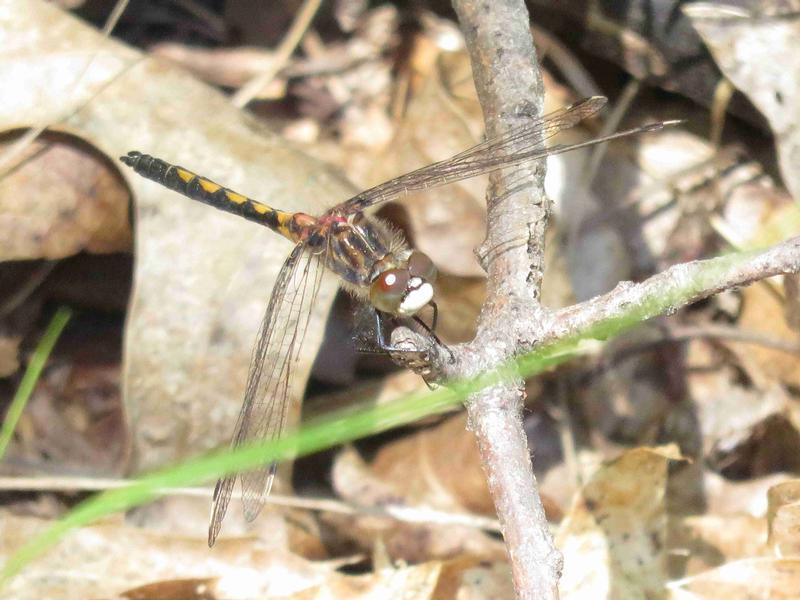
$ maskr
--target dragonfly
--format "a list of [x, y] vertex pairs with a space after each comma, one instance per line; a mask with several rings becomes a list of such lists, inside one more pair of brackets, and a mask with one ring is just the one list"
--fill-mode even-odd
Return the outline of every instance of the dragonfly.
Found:
[[[430, 257], [411, 247], [393, 228], [364, 210], [414, 191], [425, 190], [634, 134], [658, 130], [675, 122], [657, 122], [575, 144], [544, 147], [543, 141], [597, 113], [608, 102], [604, 96], [592, 96], [507, 131], [454, 156], [410, 172], [370, 188], [331, 208], [320, 216], [283, 211], [236, 192], [184, 168], [133, 150], [119, 159], [138, 174], [194, 200], [265, 226], [288, 239], [294, 246], [281, 267], [257, 336], [249, 369], [243, 403], [236, 422], [231, 443], [233, 448], [258, 440], [279, 438], [286, 425], [291, 400], [289, 392], [294, 363], [298, 360], [314, 302], [326, 269], [336, 274], [347, 292], [370, 305], [377, 317], [377, 347], [388, 352], [408, 351], [393, 347], [383, 339], [381, 319], [419, 319], [418, 313], [429, 305], [433, 310], [432, 327], [424, 327], [434, 336], [437, 311], [433, 293], [437, 270]], [[271, 489], [277, 467], [275, 462], [239, 474], [245, 518], [251, 522], [259, 513]], [[238, 475], [234, 473], [219, 479], [214, 489], [208, 537], [209, 547], [215, 545]]]

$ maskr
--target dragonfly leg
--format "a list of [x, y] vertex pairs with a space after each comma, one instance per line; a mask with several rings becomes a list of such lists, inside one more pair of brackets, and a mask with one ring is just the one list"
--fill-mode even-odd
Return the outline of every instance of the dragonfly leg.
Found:
[[385, 317], [382, 312], [378, 310], [374, 310], [375, 320], [376, 344], [381, 351], [388, 353], [394, 352], [403, 353], [409, 352], [409, 349], [393, 346], [388, 342], [386, 341], [384, 333], [384, 321]]
[[[378, 347], [383, 351], [389, 353], [395, 352], [398, 353], [408, 353], [413, 351], [406, 348], [402, 348], [394, 346], [387, 342], [384, 333], [384, 319], [386, 318], [381, 311], [375, 310], [376, 324], [376, 342]], [[412, 318], [416, 323], [420, 325], [436, 344], [444, 348], [450, 356], [451, 364], [455, 359], [454, 354], [450, 348], [440, 340], [433, 330], [437, 321], [438, 315], [438, 309], [432, 301], [434, 311], [433, 322], [434, 327], [430, 327], [419, 317], [415, 314]]]
[[444, 343], [440, 339], [435, 332], [438, 316], [438, 308], [435, 302], [431, 302], [433, 312], [432, 325], [429, 327], [421, 318], [416, 315], [412, 317], [431, 337], [436, 343], [447, 351], [450, 356], [450, 360], [451, 364], [455, 361], [455, 357], [451, 349]]

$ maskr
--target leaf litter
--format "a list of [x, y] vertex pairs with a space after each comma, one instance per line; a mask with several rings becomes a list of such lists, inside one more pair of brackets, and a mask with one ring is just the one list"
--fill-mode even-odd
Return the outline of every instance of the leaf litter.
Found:
[[[27, 34], [7, 46], [3, 74], [9, 88], [37, 94], [9, 94], [0, 116], [7, 137], [59, 113], [68, 94], [87, 95], [73, 84], [91, 52], [101, 55], [83, 84], [95, 95], [62, 125], [68, 136], [42, 138], [0, 185], [1, 268], [10, 260], [70, 259], [83, 253], [135, 252], [134, 292], [128, 310], [124, 361], [88, 369], [78, 353], [61, 357], [78, 381], [70, 387], [54, 367], [41, 383], [34, 423], [58, 423], [51, 408], [70, 389], [82, 399], [121, 379], [123, 425], [100, 427], [97, 413], [68, 412], [75, 428], [52, 427], [53, 434], [131, 440], [130, 473], [196, 454], [226, 441], [244, 380], [250, 344], [272, 283], [272, 265], [287, 249], [277, 237], [173, 198], [143, 181], [122, 179], [112, 159], [134, 147], [161, 155], [285, 209], [316, 212], [353, 190], [338, 176], [230, 107], [221, 95], [174, 68], [99, 37], [85, 23], [38, 2], [42, 13], [1, 21], [0, 28]], [[793, 283], [770, 282], [735, 292], [737, 303], [718, 298], [658, 320], [656, 326], [608, 345], [600, 355], [546, 375], [529, 388], [528, 424], [535, 465], [565, 560], [562, 597], [795, 597], [798, 586], [797, 535], [797, 354], [758, 343], [762, 338], [797, 342]], [[401, 590], [415, 598], [500, 598], [512, 595], [502, 541], [488, 524], [493, 516], [476, 450], [460, 414], [345, 450], [293, 479], [301, 494], [334, 494], [356, 507], [355, 515], [277, 508], [251, 526], [233, 523], [213, 554], [202, 543], [207, 500], [158, 504], [130, 515], [136, 527], [117, 520], [75, 532], [52, 555], [34, 564], [10, 588], [19, 598], [126, 594], [130, 597], [367, 597]], [[697, 135], [678, 130], [608, 150], [599, 182], [589, 188], [574, 175], [584, 157], [575, 154], [553, 164], [557, 218], [549, 246], [556, 257], [546, 277], [562, 282], [549, 303], [566, 305], [679, 262], [737, 247], [780, 241], [798, 221], [794, 203], [747, 144], [748, 132], [739, 128], [732, 135], [745, 143], [718, 151]], [[426, 13], [413, 33], [402, 30], [396, 6], [353, 11], [353, 27], [325, 38], [325, 22], [315, 24], [254, 110], [312, 155], [335, 164], [363, 187], [462, 149], [480, 138], [480, 116], [467, 65], [448, 19]], [[482, 299], [482, 272], [472, 253], [484, 231], [483, 182], [471, 182], [439, 194], [414, 197], [384, 211], [418, 246], [435, 255], [448, 282], [442, 303], [445, 339], [469, 339]], [[753, 80], [725, 53], [747, 38], [765, 50], [792, 55], [792, 36], [770, 36], [770, 19], [711, 23], [715, 15], [690, 14], [722, 70], [766, 115], [776, 132], [786, 132], [785, 114], [772, 111], [777, 91], [788, 105], [795, 99], [768, 69]], [[157, 48], [216, 84], [236, 87], [271, 58], [269, 52], [234, 44], [203, 55], [178, 36]], [[49, 449], [51, 467], [77, 465], [100, 476], [105, 468], [80, 441], [58, 445], [29, 425], [16, 440], [22, 456], [33, 460]], [[48, 523], [59, 504], [32, 519], [9, 511], [37, 511], [32, 503], [13, 502], [4, 509], [0, 552], [4, 557]], [[641, 107], [658, 118], [703, 116], [683, 102], [642, 94]], [[373, 511], [392, 507], [464, 517], [461, 525], [405, 521]], [[13, 374], [23, 337], [0, 326], [5, 376]], [[327, 306], [321, 306], [299, 371], [309, 373], [321, 340]], [[414, 384], [376, 370], [368, 388], [390, 393]], [[324, 376], [309, 387], [318, 408], [348, 392], [328, 393]], [[786, 162], [794, 143], [788, 134], [780, 138], [780, 163], [790, 192], [794, 187]], [[568, 102], [569, 88], [548, 74], [549, 96]], [[44, 305], [46, 286], [32, 293], [27, 307]], [[236, 74], [224, 66], [242, 56], [249, 57]], [[198, 16], [198, 31], [221, 31]], [[349, 366], [351, 381], [369, 360]], [[128, 196], [136, 203], [131, 231]], [[738, 338], [718, 334], [725, 327], [739, 332]], [[2, 316], [28, 324], [20, 312]], [[676, 340], [690, 326], [700, 333]]]

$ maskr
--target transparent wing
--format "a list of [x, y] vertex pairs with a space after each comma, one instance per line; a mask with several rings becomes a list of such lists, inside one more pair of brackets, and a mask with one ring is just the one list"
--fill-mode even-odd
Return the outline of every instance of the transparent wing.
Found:
[[560, 131], [572, 127], [582, 120], [594, 114], [606, 104], [607, 98], [600, 96], [593, 96], [580, 101], [566, 108], [555, 111], [495, 138], [490, 139], [448, 159], [434, 163], [373, 187], [330, 209], [328, 213], [349, 214], [361, 211], [370, 206], [391, 200], [405, 193], [448, 184], [506, 167], [541, 158], [554, 153], [566, 151], [566, 145], [548, 149], [540, 145], [542, 141], [550, 138]]
[[[296, 245], [281, 268], [254, 347], [243, 404], [237, 420], [231, 446], [235, 448], [251, 441], [277, 438], [284, 429], [291, 403], [290, 384], [293, 367], [298, 358], [308, 325], [314, 300], [319, 288], [324, 270], [323, 258], [306, 251], [305, 244]], [[271, 489], [277, 465], [272, 463], [241, 474], [244, 512], [247, 520], [255, 519]], [[218, 480], [214, 492], [208, 540], [209, 546], [213, 545], [218, 535], [230, 500], [237, 475], [232, 474]]]

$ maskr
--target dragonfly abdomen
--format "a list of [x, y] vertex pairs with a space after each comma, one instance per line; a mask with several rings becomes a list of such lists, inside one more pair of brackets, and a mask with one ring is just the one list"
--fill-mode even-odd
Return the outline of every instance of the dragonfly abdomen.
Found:
[[291, 229], [292, 213], [278, 210], [229, 189], [184, 168], [140, 152], [132, 151], [120, 159], [140, 175], [194, 200], [199, 201], [218, 209], [241, 216], [248, 220], [266, 226], [293, 241], [297, 241], [297, 233]]

